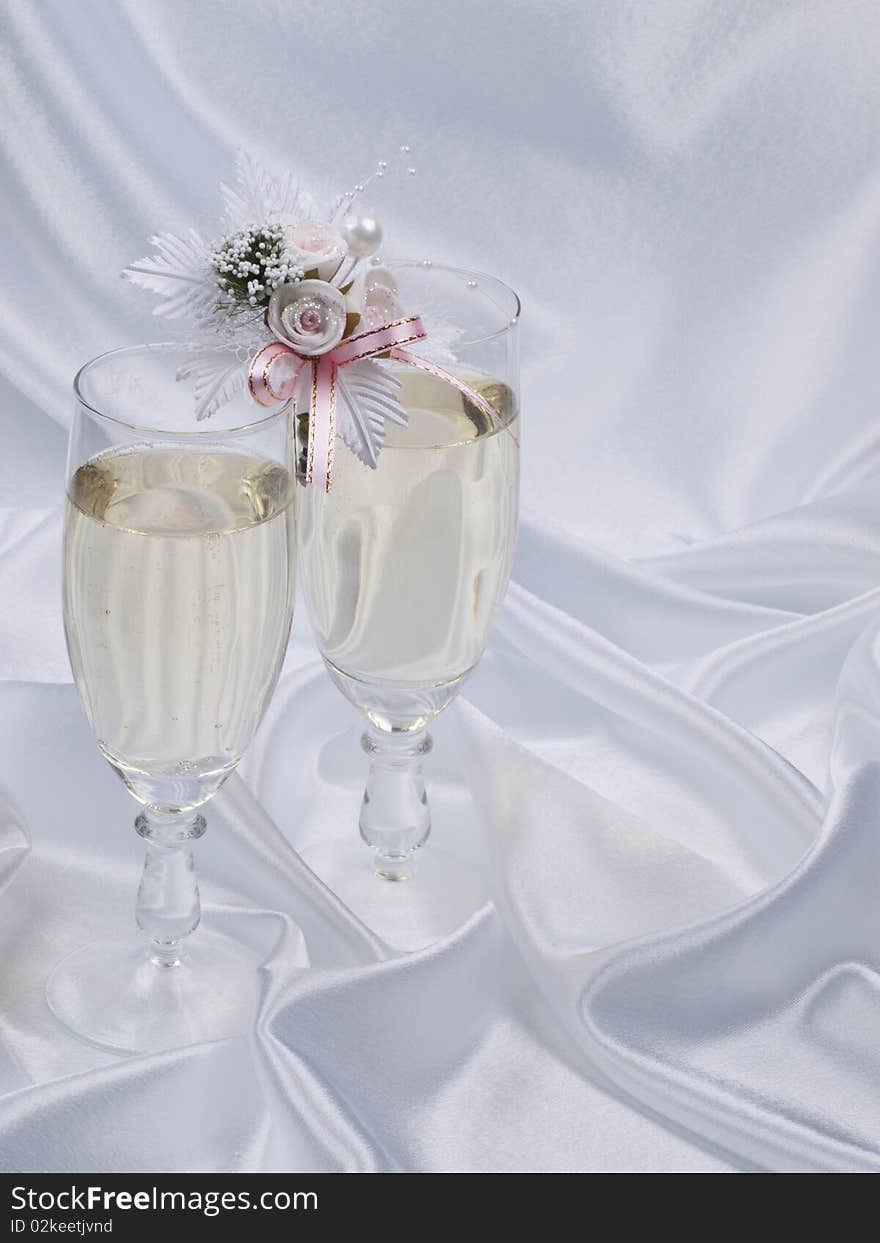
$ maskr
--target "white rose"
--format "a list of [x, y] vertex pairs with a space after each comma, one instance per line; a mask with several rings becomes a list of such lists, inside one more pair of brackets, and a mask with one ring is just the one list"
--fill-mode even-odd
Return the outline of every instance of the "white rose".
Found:
[[302, 220], [287, 216], [280, 219], [284, 229], [287, 258], [305, 271], [317, 270], [319, 279], [328, 280], [334, 275], [347, 252], [346, 244], [337, 231], [322, 221]]
[[310, 279], [281, 285], [272, 294], [268, 311], [268, 325], [274, 336], [305, 356], [322, 355], [335, 347], [343, 337], [346, 323], [345, 299], [338, 290], [324, 281]]

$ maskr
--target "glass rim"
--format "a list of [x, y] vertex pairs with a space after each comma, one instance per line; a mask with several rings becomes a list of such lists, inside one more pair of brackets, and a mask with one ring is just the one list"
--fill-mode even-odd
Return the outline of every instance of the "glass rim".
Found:
[[[97, 418], [132, 431], [177, 439], [216, 439], [243, 435], [267, 427], [288, 414], [295, 403], [290, 399], [270, 413], [230, 428], [219, 428], [212, 422], [209, 426], [191, 431], [155, 427], [111, 414], [97, 407], [83, 393], [83, 382], [89, 373], [110, 360], [129, 355], [173, 352], [185, 353], [196, 348], [184, 342], [165, 341], [127, 345], [104, 351], [83, 363], [75, 374], [72, 385], [76, 401]], [[408, 258], [390, 258], [386, 265], [392, 270], [406, 269], [443, 272], [479, 281], [490, 282], [512, 300], [512, 311], [499, 329], [455, 343], [462, 348], [478, 345], [503, 336], [518, 325], [522, 309], [521, 299], [513, 287], [491, 273], [452, 264]]]
[[143, 343], [113, 348], [91, 358], [79, 368], [74, 377], [72, 385], [76, 401], [96, 417], [129, 430], [171, 439], [199, 440], [218, 439], [240, 436], [269, 426], [288, 414], [293, 404], [292, 399], [285, 402], [272, 412], [254, 420], [229, 428], [221, 427], [206, 419], [206, 426], [193, 431], [179, 430], [152, 426], [110, 414], [98, 408], [83, 395], [82, 382], [89, 372], [106, 362], [130, 354], [144, 355], [153, 353], [170, 352], [186, 353], [196, 349], [183, 342], [167, 342]]
[[391, 257], [383, 264], [391, 271], [402, 269], [419, 269], [426, 272], [439, 271], [474, 279], [478, 281], [489, 281], [510, 296], [513, 304], [513, 312], [501, 327], [490, 332], [461, 341], [456, 341], [455, 345], [462, 348], [484, 343], [502, 336], [518, 325], [522, 309], [522, 302], [516, 290], [500, 278], [486, 271], [425, 259], [421, 260]]

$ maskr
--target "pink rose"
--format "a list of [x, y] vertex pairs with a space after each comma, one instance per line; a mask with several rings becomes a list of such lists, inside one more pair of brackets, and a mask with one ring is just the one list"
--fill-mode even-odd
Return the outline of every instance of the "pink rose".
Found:
[[286, 258], [305, 271], [316, 269], [321, 280], [330, 280], [348, 251], [341, 235], [325, 222], [310, 220], [299, 220], [288, 217], [281, 220], [285, 232]]
[[373, 329], [397, 321], [403, 316], [403, 310], [397, 296], [397, 285], [392, 273], [380, 265], [367, 269], [364, 288], [362, 316], [364, 328]]

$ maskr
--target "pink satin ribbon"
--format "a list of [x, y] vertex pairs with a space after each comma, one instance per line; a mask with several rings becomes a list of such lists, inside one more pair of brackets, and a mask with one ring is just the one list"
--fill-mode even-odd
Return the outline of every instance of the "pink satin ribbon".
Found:
[[335, 430], [336, 374], [340, 367], [385, 353], [400, 362], [416, 367], [452, 384], [497, 424], [499, 420], [498, 413], [491, 404], [453, 375], [431, 362], [409, 352], [405, 346], [425, 338], [427, 334], [419, 316], [413, 316], [348, 337], [331, 351], [316, 358], [301, 355], [281, 341], [273, 341], [259, 350], [249, 366], [248, 385], [252, 397], [260, 406], [269, 407], [292, 399], [303, 368], [308, 364], [311, 370], [309, 437], [306, 460], [306, 484], [320, 483], [329, 492], [332, 483]]

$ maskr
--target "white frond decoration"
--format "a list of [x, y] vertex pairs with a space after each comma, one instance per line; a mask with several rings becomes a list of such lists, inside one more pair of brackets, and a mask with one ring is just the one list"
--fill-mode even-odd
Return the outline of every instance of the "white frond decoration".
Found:
[[384, 441], [386, 419], [404, 427], [407, 423], [407, 416], [397, 398], [400, 382], [373, 360], [366, 360], [341, 367], [336, 371], [337, 404], [337, 429], [346, 444], [365, 465], [375, 469], [379, 452]]
[[154, 314], [170, 318], [194, 317], [202, 318], [208, 315], [216, 303], [218, 292], [215, 275], [210, 260], [210, 248], [198, 232], [191, 229], [184, 238], [166, 232], [152, 237], [149, 243], [155, 247], [155, 253], [137, 261], [125, 269], [123, 275], [134, 284], [157, 295], [162, 299], [154, 309]]
[[239, 152], [237, 157], [235, 186], [221, 184], [224, 207], [224, 227], [232, 233], [250, 224], [261, 224], [284, 215], [293, 215], [305, 218], [317, 216], [318, 210], [313, 200], [296, 185], [290, 172], [283, 177], [276, 177], [268, 172], [245, 152]]
[[459, 361], [454, 346], [463, 338], [462, 330], [452, 322], [429, 314], [427, 318], [423, 313], [422, 317], [427, 334], [425, 339], [408, 347], [414, 353], [434, 361], [443, 366], [455, 368]]
[[230, 401], [244, 389], [246, 383], [248, 368], [235, 351], [213, 349], [194, 353], [191, 360], [179, 367], [176, 378], [180, 380], [192, 378], [194, 382], [194, 408], [197, 421], [202, 421], [210, 417], [223, 405]]

